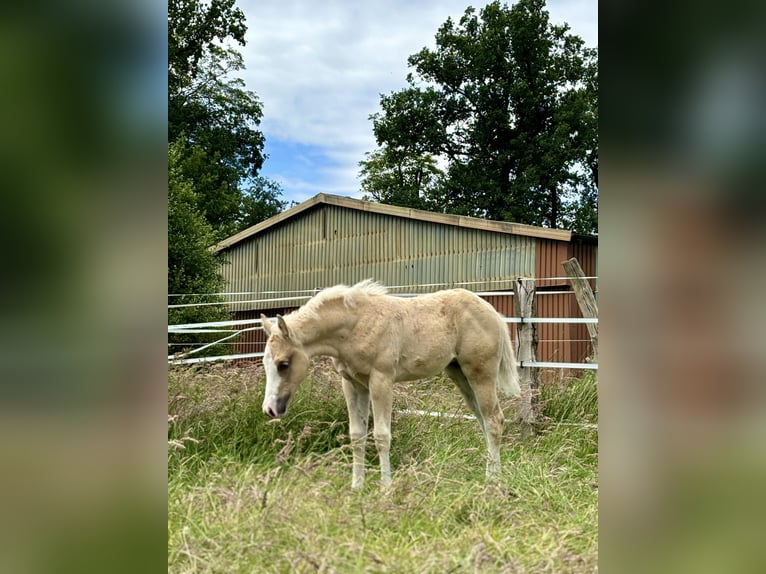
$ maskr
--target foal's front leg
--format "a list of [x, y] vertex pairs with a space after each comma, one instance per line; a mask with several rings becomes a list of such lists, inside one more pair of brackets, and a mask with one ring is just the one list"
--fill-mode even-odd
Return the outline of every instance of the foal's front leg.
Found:
[[351, 381], [344, 376], [342, 380], [343, 390], [347, 406], [349, 418], [349, 432], [353, 456], [352, 479], [352, 488], [360, 488], [364, 485], [365, 463], [365, 448], [366, 444], [369, 413], [369, 390]]
[[392, 384], [393, 378], [378, 372], [372, 372], [369, 379], [369, 387], [372, 404], [374, 423], [373, 433], [380, 463], [381, 485], [387, 488], [391, 483], [390, 451], [391, 437], [391, 432], [390, 428], [392, 407]]

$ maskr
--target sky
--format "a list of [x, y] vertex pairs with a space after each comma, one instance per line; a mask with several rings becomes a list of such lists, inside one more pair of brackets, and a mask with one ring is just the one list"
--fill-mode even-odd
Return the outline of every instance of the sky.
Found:
[[[246, 69], [240, 72], [248, 90], [255, 92], [263, 104], [263, 115], [260, 128], [266, 138], [265, 151], [267, 157], [260, 174], [280, 184], [284, 201], [301, 202], [321, 192], [360, 198], [359, 162], [377, 148], [369, 116], [380, 110], [380, 95], [406, 88], [407, 58], [425, 47], [434, 49], [437, 30], [450, 16], [457, 22], [469, 5], [479, 9], [490, 2], [465, 0], [252, 0], [240, 0], [236, 3], [245, 13], [248, 29], [245, 47], [236, 47], [243, 56]], [[551, 23], [566, 24], [591, 47], [597, 47], [597, 0], [548, 0], [547, 7]]]

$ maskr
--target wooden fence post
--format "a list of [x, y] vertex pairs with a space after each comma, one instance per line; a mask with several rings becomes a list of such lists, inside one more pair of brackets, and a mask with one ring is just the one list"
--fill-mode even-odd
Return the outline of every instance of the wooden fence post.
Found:
[[[523, 322], [523, 318], [530, 318], [536, 316], [535, 283], [533, 279], [518, 278], [514, 282], [514, 300], [515, 314], [521, 318], [522, 322], [517, 324], [517, 339], [518, 345], [517, 360], [521, 363], [535, 361], [537, 338], [535, 323]], [[519, 368], [520, 378], [521, 396], [516, 417], [516, 421], [522, 425], [522, 436], [527, 437], [533, 433], [533, 426], [535, 419], [533, 407], [533, 395], [537, 389], [538, 370], [536, 367], [524, 366]]]
[[[593, 292], [589, 284], [579, 263], [576, 258], [572, 258], [567, 261], [562, 262], [562, 266], [569, 277], [583, 318], [598, 318], [598, 309]], [[593, 351], [593, 361], [598, 363], [598, 324], [594, 323], [586, 323], [592, 343]]]

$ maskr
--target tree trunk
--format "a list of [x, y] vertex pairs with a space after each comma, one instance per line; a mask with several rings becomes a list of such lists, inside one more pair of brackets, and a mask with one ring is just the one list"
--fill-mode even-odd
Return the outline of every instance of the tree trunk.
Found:
[[550, 204], [551, 208], [550, 215], [550, 227], [553, 229], [557, 228], [558, 212], [558, 196], [557, 191], [555, 185], [552, 185], [550, 192]]

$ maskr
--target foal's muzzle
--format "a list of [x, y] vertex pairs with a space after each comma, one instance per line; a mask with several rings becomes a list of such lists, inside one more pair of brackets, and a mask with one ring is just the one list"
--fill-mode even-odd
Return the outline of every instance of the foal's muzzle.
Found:
[[287, 396], [278, 398], [275, 404], [264, 405], [263, 412], [271, 418], [277, 418], [283, 416], [286, 412], [288, 402], [291, 396]]

